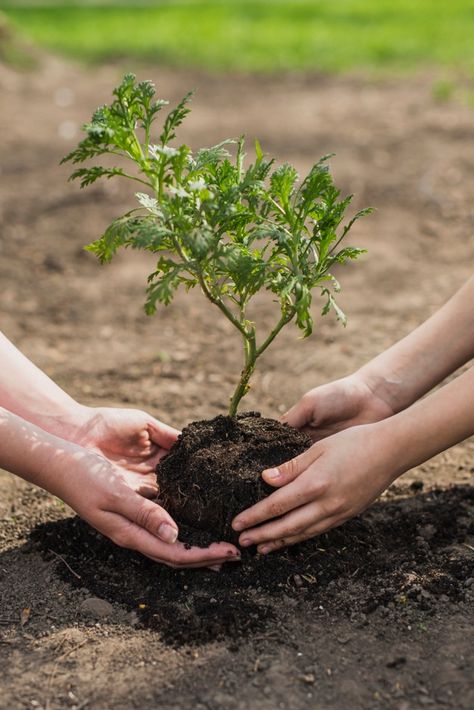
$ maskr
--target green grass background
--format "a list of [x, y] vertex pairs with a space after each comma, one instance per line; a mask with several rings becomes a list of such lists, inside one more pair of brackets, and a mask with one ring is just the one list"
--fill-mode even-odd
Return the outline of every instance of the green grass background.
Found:
[[126, 58], [219, 70], [269, 71], [288, 70], [341, 71], [358, 69], [405, 71], [427, 66], [459, 70], [474, 74], [474, 0], [231, 0], [139, 2], [19, 2], [0, 3], [9, 20], [24, 34], [45, 47], [90, 62]]

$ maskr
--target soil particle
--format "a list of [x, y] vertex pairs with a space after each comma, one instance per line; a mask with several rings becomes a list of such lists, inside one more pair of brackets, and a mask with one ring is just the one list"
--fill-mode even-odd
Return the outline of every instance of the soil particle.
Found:
[[112, 604], [111, 604], [105, 600], [95, 597], [89, 597], [80, 604], [80, 612], [85, 616], [97, 619], [102, 619], [110, 616], [114, 610]]
[[[157, 471], [161, 502], [180, 526], [185, 525], [185, 540], [190, 543], [205, 544], [218, 540], [237, 541], [238, 535], [231, 528], [232, 519], [241, 511], [248, 508], [275, 490], [262, 479], [261, 472], [265, 469], [277, 466], [300, 454], [311, 445], [311, 440], [304, 434], [275, 420], [261, 417], [258, 412], [246, 412], [238, 415], [234, 418], [220, 415], [210, 420], [194, 422], [185, 427], [169, 454], [160, 462]], [[206, 537], [197, 532], [193, 534], [195, 528], [210, 534]]]

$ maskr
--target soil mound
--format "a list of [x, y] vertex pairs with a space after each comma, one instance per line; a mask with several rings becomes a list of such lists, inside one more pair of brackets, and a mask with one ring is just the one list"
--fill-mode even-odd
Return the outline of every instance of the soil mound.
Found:
[[[160, 501], [180, 526], [187, 526], [186, 538], [190, 543], [206, 545], [213, 541], [224, 540], [236, 541], [238, 536], [231, 528], [232, 519], [240, 512], [256, 503], [275, 489], [265, 483], [261, 477], [261, 472], [267, 468], [277, 466], [300, 454], [311, 445], [311, 440], [304, 434], [275, 420], [261, 417], [257, 412], [246, 412], [233, 417], [218, 416], [210, 420], [194, 422], [183, 429], [182, 433], [168, 455], [161, 462], [157, 469], [157, 474], [160, 491]], [[208, 535], [192, 532], [195, 527]]]

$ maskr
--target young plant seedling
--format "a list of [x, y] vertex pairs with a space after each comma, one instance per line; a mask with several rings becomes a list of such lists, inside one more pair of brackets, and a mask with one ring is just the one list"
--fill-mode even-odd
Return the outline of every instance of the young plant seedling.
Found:
[[[150, 81], [137, 82], [134, 75], [128, 74], [114, 91], [114, 102], [96, 110], [90, 122], [84, 126], [86, 137], [64, 160], [78, 164], [102, 156], [113, 156], [121, 161], [114, 168], [95, 165], [76, 169], [70, 179], [80, 179], [82, 188], [101, 178], [123, 177], [140, 184], [141, 191], [136, 193], [138, 206], [114, 220], [99, 239], [86, 247], [104, 262], [110, 261], [121, 246], [146, 250], [158, 255], [156, 266], [148, 278], [146, 312], [153, 315], [159, 303], [169, 305], [180, 285], [189, 290], [197, 286], [236, 328], [243, 341], [244, 364], [239, 381], [230, 400], [229, 415], [236, 416], [240, 401], [248, 391], [257, 360], [285, 326], [294, 320], [305, 338], [314, 329], [311, 313], [312, 293], [317, 287], [324, 300], [323, 315], [333, 309], [343, 325], [347, 319], [333, 297], [341, 288], [330, 270], [336, 265], [358, 257], [365, 250], [340, 244], [356, 220], [372, 211], [364, 208], [343, 225], [351, 195], [340, 200], [340, 192], [334, 185], [325, 156], [314, 165], [303, 180], [289, 163], [275, 167], [274, 160], [267, 158], [256, 140], [254, 162], [245, 165], [244, 139], [224, 141], [218, 145], [193, 152], [187, 145], [175, 143], [176, 131], [189, 112], [190, 93], [167, 115], [157, 132], [155, 122], [167, 102], [156, 98], [154, 85]], [[270, 291], [279, 303], [279, 315], [270, 331], [262, 334], [249, 315], [251, 300], [262, 290]], [[228, 150], [233, 143], [235, 147], [233, 159]], [[131, 165], [131, 173], [124, 168], [127, 162]]]

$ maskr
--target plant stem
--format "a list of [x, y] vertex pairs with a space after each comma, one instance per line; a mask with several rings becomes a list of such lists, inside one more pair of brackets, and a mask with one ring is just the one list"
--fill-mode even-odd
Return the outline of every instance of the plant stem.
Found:
[[258, 358], [268, 347], [273, 341], [284, 326], [292, 320], [295, 314], [295, 309], [293, 307], [285, 313], [260, 347], [256, 347], [255, 330], [245, 336], [244, 337], [245, 365], [241, 373], [241, 377], [231, 398], [229, 408], [229, 416], [235, 416], [240, 402], [250, 388], [249, 383], [251, 377], [255, 369], [256, 362]]
[[255, 337], [255, 330], [248, 334], [244, 338], [245, 366], [241, 373], [241, 376], [233, 395], [231, 398], [229, 408], [229, 416], [234, 417], [237, 412], [238, 406], [241, 400], [249, 390], [249, 381], [254, 371], [257, 358], [258, 358]]

